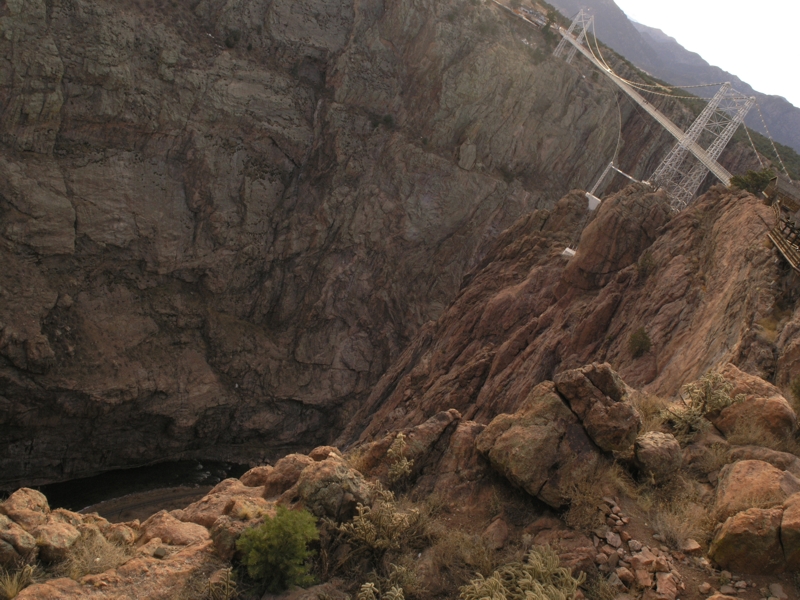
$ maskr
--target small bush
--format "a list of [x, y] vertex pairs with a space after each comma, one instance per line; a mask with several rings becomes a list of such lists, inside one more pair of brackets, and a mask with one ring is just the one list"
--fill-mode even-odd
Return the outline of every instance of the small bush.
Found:
[[640, 327], [630, 335], [628, 344], [628, 348], [631, 355], [634, 359], [641, 357], [651, 349], [651, 340], [644, 327]]
[[388, 481], [390, 486], [407, 479], [411, 475], [414, 461], [406, 459], [405, 452], [407, 446], [404, 433], [399, 433], [393, 442], [386, 455], [389, 462]]
[[460, 588], [460, 599], [467, 600], [569, 600], [575, 596], [578, 588], [585, 580], [585, 573], [578, 578], [573, 577], [570, 570], [560, 566], [558, 555], [548, 547], [532, 548], [525, 563], [510, 563], [495, 571], [491, 577], [485, 578], [481, 576]]
[[319, 539], [314, 517], [306, 511], [290, 511], [280, 505], [274, 518], [266, 517], [262, 525], [245, 531], [237, 542], [237, 548], [244, 553], [243, 563], [247, 566], [249, 576], [254, 579], [263, 581], [270, 594], [280, 592], [294, 585], [302, 586], [312, 583], [312, 579], [308, 572], [306, 561], [313, 553], [308, 549], [308, 543]]
[[234, 48], [238, 43], [241, 39], [241, 31], [237, 29], [234, 29], [227, 32], [224, 42], [228, 48]]
[[655, 271], [657, 265], [655, 260], [651, 251], [647, 249], [640, 257], [636, 265], [638, 277], [642, 281]]
[[682, 389], [682, 396], [683, 404], [666, 410], [665, 416], [672, 426], [676, 438], [683, 444], [690, 442], [699, 433], [706, 430], [710, 425], [707, 417], [718, 413], [726, 407], [743, 400], [744, 396], [740, 394], [735, 398], [731, 398], [730, 393], [733, 388], [733, 384], [727, 381], [721, 374], [714, 372], [709, 372], [696, 382], [685, 385]]

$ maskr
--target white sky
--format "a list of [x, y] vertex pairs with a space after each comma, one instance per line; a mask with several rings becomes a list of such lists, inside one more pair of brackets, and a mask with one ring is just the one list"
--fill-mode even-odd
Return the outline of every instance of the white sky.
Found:
[[740, 0], [616, 0], [617, 5], [634, 21], [660, 29], [678, 41], [682, 46], [701, 55], [707, 62], [734, 74], [760, 92], [784, 97], [795, 106], [800, 107], [800, 43], [796, 34], [791, 33], [800, 22], [800, 0], [764, 0], [745, 2]]

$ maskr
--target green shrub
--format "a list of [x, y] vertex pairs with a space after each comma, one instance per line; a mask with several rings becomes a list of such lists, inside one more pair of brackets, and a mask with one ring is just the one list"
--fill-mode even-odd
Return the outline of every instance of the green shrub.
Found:
[[585, 579], [584, 573], [578, 578], [573, 577], [570, 570], [560, 566], [558, 555], [548, 547], [536, 547], [531, 550], [525, 563], [511, 563], [497, 569], [490, 578], [479, 577], [460, 589], [460, 599], [465, 600], [571, 600]]
[[629, 339], [628, 346], [631, 356], [635, 359], [641, 357], [651, 349], [651, 340], [644, 327], [641, 327], [632, 333]]
[[641, 256], [636, 266], [639, 279], [644, 280], [655, 271], [657, 265], [651, 251], [647, 249]]
[[224, 41], [225, 45], [229, 48], [233, 48], [237, 45], [240, 40], [242, 35], [241, 31], [237, 29], [233, 29], [228, 31]]
[[772, 169], [766, 168], [759, 171], [748, 170], [744, 175], [736, 175], [731, 178], [731, 186], [747, 191], [753, 194], [757, 194], [764, 190], [775, 175]]
[[283, 591], [293, 585], [307, 585], [313, 582], [305, 562], [313, 553], [308, 548], [308, 543], [320, 539], [314, 517], [306, 511], [290, 511], [283, 507], [278, 507], [275, 518], [266, 517], [262, 525], [245, 531], [237, 542], [237, 548], [244, 553], [243, 563], [247, 566], [248, 574], [254, 579], [263, 581], [268, 591], [272, 593]]

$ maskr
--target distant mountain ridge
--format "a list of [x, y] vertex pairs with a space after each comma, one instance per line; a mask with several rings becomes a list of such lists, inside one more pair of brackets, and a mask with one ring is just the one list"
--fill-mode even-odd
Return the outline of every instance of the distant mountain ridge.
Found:
[[[581, 9], [585, 9], [595, 16], [595, 27], [600, 40], [631, 61], [634, 65], [671, 84], [685, 86], [729, 81], [735, 89], [745, 94], [755, 96], [763, 114], [767, 127], [775, 140], [800, 152], [800, 110], [782, 97], [760, 93], [738, 77], [718, 67], [711, 65], [698, 54], [688, 50], [660, 29], [631, 21], [613, 0], [551, 0], [551, 4], [570, 19]], [[745, 122], [751, 129], [765, 134], [758, 110], [752, 110]], [[716, 92], [715, 88], [691, 90], [698, 95], [709, 96]]]

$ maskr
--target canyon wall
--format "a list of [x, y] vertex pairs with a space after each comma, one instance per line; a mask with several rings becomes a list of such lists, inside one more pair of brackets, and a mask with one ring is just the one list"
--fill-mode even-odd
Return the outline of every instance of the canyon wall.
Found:
[[[638, 175], [646, 174], [673, 141], [624, 99], [618, 107], [609, 84], [583, 64], [569, 66], [551, 56], [554, 41], [479, 0], [219, 0], [181, 1], [9, 0], [0, 6], [0, 438], [0, 487], [39, 483], [190, 455], [256, 461], [326, 442], [338, 435], [384, 373], [425, 323], [439, 318], [458, 292], [465, 273], [479, 263], [501, 231], [535, 208], [551, 207], [568, 189], [591, 185], [622, 141], [621, 166]], [[692, 120], [690, 112], [664, 101], [682, 126]]]

